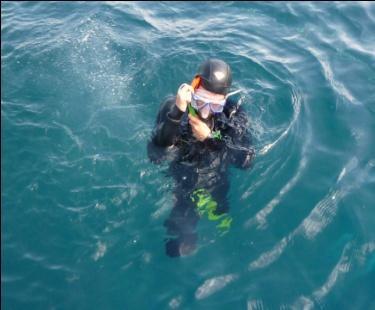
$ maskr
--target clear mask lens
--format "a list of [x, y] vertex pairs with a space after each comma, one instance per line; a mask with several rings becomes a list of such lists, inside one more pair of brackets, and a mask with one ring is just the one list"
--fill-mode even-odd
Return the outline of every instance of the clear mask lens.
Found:
[[200, 97], [195, 94], [192, 94], [192, 102], [191, 100], [192, 106], [196, 109], [201, 110], [205, 108], [206, 107], [210, 109], [212, 113], [219, 113], [223, 111], [226, 100], [226, 99], [223, 100], [219, 102], [213, 102], [207, 99]]

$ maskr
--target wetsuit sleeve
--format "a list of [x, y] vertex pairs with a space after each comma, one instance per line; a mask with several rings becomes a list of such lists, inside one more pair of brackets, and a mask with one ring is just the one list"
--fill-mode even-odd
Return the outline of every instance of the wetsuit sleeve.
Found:
[[161, 105], [159, 109], [155, 126], [152, 135], [151, 139], [148, 144], [147, 148], [148, 156], [152, 162], [159, 163], [163, 161], [168, 155], [168, 146], [171, 146], [177, 141], [180, 134], [179, 131], [180, 122], [183, 114], [185, 114], [179, 110], [175, 104], [175, 97], [168, 97]]
[[245, 169], [249, 168], [255, 156], [255, 152], [251, 145], [251, 137], [248, 131], [249, 121], [246, 112], [240, 107], [230, 119], [230, 124], [228, 134], [225, 140], [229, 155], [230, 161], [235, 167]]
[[181, 119], [184, 112], [180, 111], [175, 104], [175, 97], [169, 97], [161, 106], [158, 113], [156, 125], [154, 129], [152, 139], [153, 143], [159, 146], [165, 147], [173, 145], [176, 141], [179, 135], [179, 128]]

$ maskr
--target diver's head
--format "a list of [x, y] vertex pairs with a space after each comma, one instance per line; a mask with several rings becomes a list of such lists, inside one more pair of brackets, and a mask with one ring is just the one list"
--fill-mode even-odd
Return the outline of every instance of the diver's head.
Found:
[[232, 82], [232, 77], [231, 70], [228, 64], [221, 60], [212, 58], [207, 60], [201, 64], [197, 73], [195, 77], [199, 76], [201, 80], [200, 85], [205, 89], [213, 93], [218, 94], [225, 95], [227, 94]]
[[206, 119], [210, 117], [215, 113], [222, 113], [226, 100], [226, 95], [227, 95], [232, 82], [232, 77], [231, 70], [228, 64], [221, 60], [212, 58], [205, 61], [201, 64], [195, 77], [192, 84], [194, 91], [192, 98], [192, 105], [198, 111], [201, 118]]
[[210, 118], [213, 114], [222, 112], [226, 103], [226, 99], [225, 95], [213, 93], [201, 86], [199, 86], [192, 94], [191, 103], [193, 108], [197, 110], [199, 115], [202, 119], [206, 119]]

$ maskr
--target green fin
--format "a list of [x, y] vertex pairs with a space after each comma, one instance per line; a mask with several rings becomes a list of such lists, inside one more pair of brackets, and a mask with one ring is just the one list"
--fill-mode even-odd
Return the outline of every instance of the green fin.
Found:
[[206, 214], [209, 221], [217, 221], [221, 219], [220, 223], [216, 226], [220, 231], [222, 235], [228, 232], [231, 226], [232, 219], [229, 215], [225, 213], [221, 214], [215, 214], [218, 205], [216, 201], [212, 197], [208, 191], [204, 189], [196, 189], [191, 195], [191, 200], [195, 203], [198, 213], [201, 217]]
[[228, 216], [229, 217], [224, 218], [217, 226], [219, 228], [224, 228], [228, 229], [232, 226], [231, 225], [233, 219], [232, 218]]

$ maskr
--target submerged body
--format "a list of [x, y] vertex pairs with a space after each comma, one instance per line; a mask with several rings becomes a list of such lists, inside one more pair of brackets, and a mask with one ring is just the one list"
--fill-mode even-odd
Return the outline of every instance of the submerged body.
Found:
[[[175, 105], [176, 97], [169, 97], [160, 107], [154, 132], [148, 147], [148, 153], [151, 161], [158, 163], [166, 159], [171, 160], [168, 173], [175, 181], [176, 186], [174, 190], [175, 204], [170, 216], [165, 222], [167, 233], [171, 236], [166, 243], [166, 251], [168, 256], [178, 256], [187, 254], [194, 250], [197, 239], [196, 228], [197, 223], [202, 213], [197, 206], [197, 194], [200, 199], [211, 200], [207, 205], [212, 206], [208, 217], [215, 218], [228, 211], [227, 194], [229, 189], [228, 170], [230, 165], [244, 169], [249, 168], [254, 155], [248, 130], [248, 120], [245, 111], [233, 101], [228, 100], [222, 113], [216, 114], [205, 122], [212, 132], [220, 133], [214, 137], [210, 137], [200, 142], [193, 136], [191, 127], [189, 123], [188, 110], [182, 112]], [[230, 220], [226, 219], [226, 222], [219, 225], [227, 225]]]

